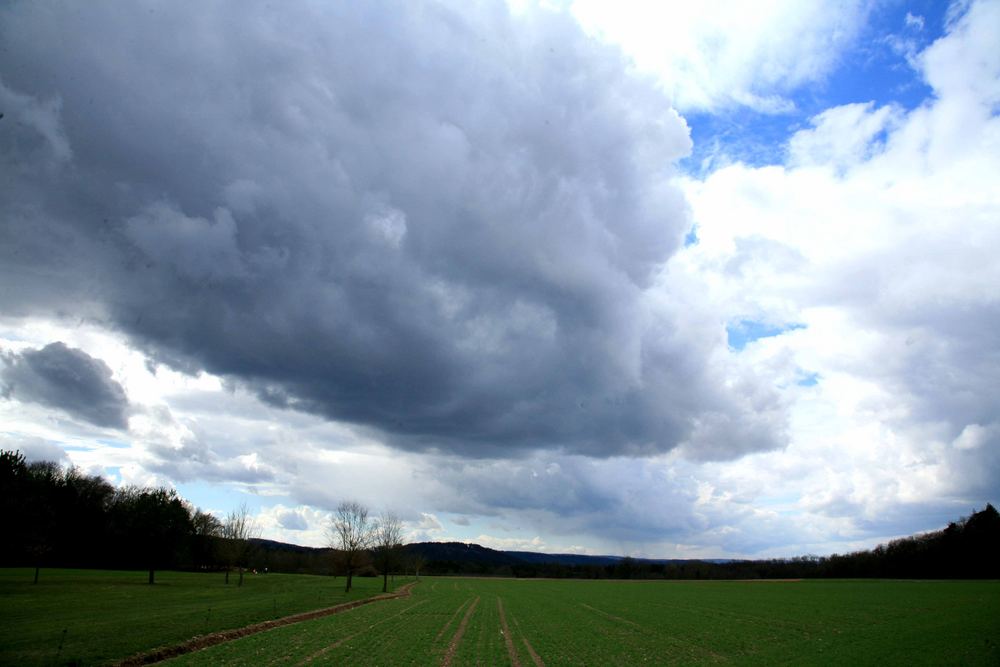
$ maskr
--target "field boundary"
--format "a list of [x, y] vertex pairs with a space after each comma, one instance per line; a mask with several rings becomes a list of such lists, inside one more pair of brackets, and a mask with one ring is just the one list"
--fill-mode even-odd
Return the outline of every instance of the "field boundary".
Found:
[[116, 663], [116, 667], [135, 667], [152, 664], [223, 643], [276, 628], [348, 611], [355, 608], [378, 601], [408, 597], [417, 581], [402, 585], [396, 592], [378, 595], [321, 609], [304, 612], [228, 630], [197, 636], [178, 644], [157, 648], [130, 656]]

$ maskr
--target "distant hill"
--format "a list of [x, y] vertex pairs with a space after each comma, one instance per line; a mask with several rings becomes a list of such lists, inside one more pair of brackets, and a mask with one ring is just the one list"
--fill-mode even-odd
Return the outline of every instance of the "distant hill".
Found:
[[267, 539], [261, 538], [251, 538], [250, 542], [259, 550], [268, 551], [276, 551], [289, 552], [299, 554], [329, 554], [332, 550], [326, 547], [314, 547], [304, 546]]
[[685, 570], [696, 571], [699, 566], [730, 562], [724, 559], [708, 561], [676, 559], [650, 559], [605, 555], [593, 555], [496, 550], [476, 544], [469, 544], [458, 542], [423, 542], [405, 545], [404, 552], [407, 557], [419, 556], [424, 564], [423, 572], [434, 574], [484, 574], [504, 576], [531, 577], [541, 576], [552, 577], [578, 576], [595, 577], [626, 577], [637, 576], [641, 572], [663, 572], [668, 567], [678, 571]]
[[[995, 578], [1000, 576], [1000, 513], [989, 503], [985, 509], [950, 524], [945, 529], [896, 540], [872, 549], [823, 557], [808, 556], [786, 559], [746, 560], [710, 559], [646, 559], [604, 555], [554, 554], [524, 551], [507, 551], [459, 542], [423, 542], [404, 545], [398, 567], [409, 572], [419, 560], [421, 572], [428, 574], [458, 574], [527, 577], [722, 579], [793, 578], [810, 577], [959, 578]], [[332, 549], [312, 548], [259, 539], [255, 541], [261, 561], [274, 571], [332, 572], [335, 567]]]
[[420, 556], [428, 563], [451, 563], [464, 565], [473, 564], [491, 567], [504, 566], [510, 566], [525, 563], [521, 559], [507, 552], [496, 550], [476, 544], [470, 544], [459, 542], [422, 542], [405, 545], [404, 550], [407, 554]]
[[[622, 556], [532, 552], [528, 551], [497, 550], [474, 543], [454, 542], [420, 542], [404, 545], [404, 552], [409, 555], [418, 554], [428, 563], [447, 562], [466, 564], [470, 563], [493, 566], [536, 564], [549, 564], [583, 566], [614, 566], [620, 564], [626, 557]], [[310, 547], [261, 538], [255, 538], [250, 541], [261, 551], [314, 555], [331, 555], [333, 550], [326, 547]], [[702, 562], [725, 563], [729, 559], [711, 559], [702, 561], [690, 559], [660, 559], [630, 558], [632, 562], [638, 565], [659, 564], [663, 565]]]

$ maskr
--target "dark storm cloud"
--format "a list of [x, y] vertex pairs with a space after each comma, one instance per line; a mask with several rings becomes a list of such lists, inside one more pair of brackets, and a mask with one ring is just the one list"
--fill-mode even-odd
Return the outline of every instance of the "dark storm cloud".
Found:
[[48, 314], [96, 318], [121, 331], [156, 360], [191, 371], [203, 368], [248, 387], [267, 402], [372, 427], [401, 447], [493, 455], [535, 446], [596, 455], [640, 454], [711, 441], [710, 459], [781, 445], [781, 410], [759, 417], [745, 398], [709, 368], [705, 331], [679, 333], [670, 317], [651, 311], [642, 295], [689, 228], [682, 196], [668, 183], [670, 164], [690, 149], [686, 126], [652, 84], [628, 75], [621, 55], [584, 37], [571, 18], [538, 10], [513, 18], [503, 4], [376, 3], [274, 6], [258, 3], [216, 3], [203, 7], [147, 2], [54, 6], [13, 2], [0, 11], [0, 38], [7, 48], [0, 62], [0, 166], [8, 176], [0, 182], [0, 307], [12, 315]]
[[62, 410], [79, 419], [101, 427], [127, 428], [127, 414], [129, 403], [125, 392], [119, 383], [113, 379], [111, 370], [103, 360], [94, 358], [80, 350], [68, 347], [63, 342], [55, 342], [40, 349], [8, 354], [3, 358], [0, 373], [4, 395], [25, 402], [32, 402]]
[[416, 474], [425, 487], [442, 489], [435, 501], [442, 510], [472, 515], [517, 517], [549, 534], [598, 534], [605, 540], [628, 542], [653, 542], [672, 538], [706, 526], [691, 507], [697, 494], [693, 477], [678, 474], [659, 463], [638, 459], [617, 458], [598, 460], [586, 457], [554, 455], [546, 452], [517, 461], [493, 460], [457, 461], [437, 460]]

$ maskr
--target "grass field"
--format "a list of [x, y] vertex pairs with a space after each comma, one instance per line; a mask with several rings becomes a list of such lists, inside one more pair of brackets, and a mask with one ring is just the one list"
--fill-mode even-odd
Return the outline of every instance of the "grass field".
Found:
[[647, 664], [830, 665], [1000, 665], [1000, 582], [816, 581], [792, 582], [644, 582], [552, 581], [424, 578], [407, 598], [380, 602], [340, 615], [280, 628], [177, 658], [169, 665], [328, 664], [359, 665], [632, 665]]
[[[176, 658], [171, 665], [349, 664], [354, 665], [502, 665], [773, 664], [1000, 665], [1000, 581], [958, 581], [646, 582], [424, 578], [403, 598], [381, 601], [336, 615], [266, 631]], [[224, 585], [222, 575], [162, 572], [155, 587], [145, 585], [145, 572], [43, 570], [40, 585], [32, 586], [30, 570], [0, 570], [0, 665], [99, 664], [203, 634], [367, 597], [380, 591], [380, 579], [359, 579], [351, 597], [343, 595], [341, 579], [273, 574], [250, 576], [242, 588]]]
[[370, 596], [381, 592], [381, 579], [355, 578], [355, 588], [349, 596], [343, 593], [344, 578], [273, 574], [247, 575], [243, 586], [237, 588], [235, 574], [227, 587], [221, 573], [202, 574], [158, 571], [155, 586], [146, 585], [147, 573], [92, 570], [42, 570], [39, 585], [32, 585], [33, 569], [0, 569], [0, 665], [102, 664], [162, 645], [178, 643], [195, 635], [232, 628]]

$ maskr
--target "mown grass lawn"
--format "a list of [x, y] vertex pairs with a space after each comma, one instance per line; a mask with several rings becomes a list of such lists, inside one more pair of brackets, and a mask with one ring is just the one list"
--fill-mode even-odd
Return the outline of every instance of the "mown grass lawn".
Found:
[[407, 598], [379, 602], [339, 615], [284, 627], [176, 658], [170, 665], [257, 665], [282, 664], [417, 665], [520, 664], [572, 665], [707, 664], [762, 665], [1000, 665], [1000, 581], [964, 581], [643, 582], [458, 579], [424, 577]]
[[0, 569], [0, 665], [104, 664], [163, 645], [179, 643], [196, 635], [228, 629], [380, 594], [382, 579], [356, 578], [354, 589], [348, 596], [343, 592], [344, 578], [281, 574], [247, 575], [242, 587], [237, 587], [235, 575], [226, 586], [222, 573], [157, 572], [156, 585], [148, 586], [146, 572], [87, 570], [42, 570], [39, 584], [32, 585], [33, 569]]

